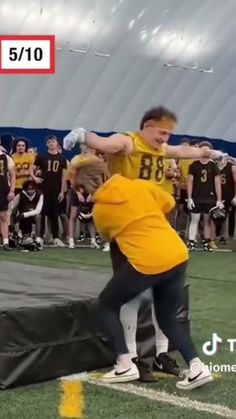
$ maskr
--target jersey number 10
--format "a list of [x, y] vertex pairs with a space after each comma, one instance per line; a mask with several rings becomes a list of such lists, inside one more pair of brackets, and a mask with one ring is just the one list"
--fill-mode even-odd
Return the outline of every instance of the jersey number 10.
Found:
[[[151, 180], [149, 179], [155, 180], [159, 182], [163, 179], [164, 173], [164, 168], [163, 157], [159, 157], [155, 159], [155, 157], [151, 155], [147, 154], [143, 154], [141, 158], [141, 164], [139, 173], [139, 177], [140, 179]], [[154, 172], [153, 174], [153, 170], [154, 168]]]
[[47, 171], [50, 172], [58, 172], [59, 165], [59, 161], [55, 160], [51, 161], [53, 160], [48, 160], [48, 167]]

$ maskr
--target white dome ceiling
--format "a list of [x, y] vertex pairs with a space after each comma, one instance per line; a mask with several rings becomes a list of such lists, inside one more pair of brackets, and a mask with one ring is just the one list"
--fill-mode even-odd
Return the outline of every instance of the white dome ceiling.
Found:
[[3, 0], [0, 5], [0, 22], [1, 34], [55, 34], [57, 47], [56, 56], [56, 74], [45, 76], [12, 76], [0, 75], [0, 126], [14, 126], [38, 128], [68, 129], [80, 125], [99, 131], [110, 131], [136, 128], [144, 111], [153, 105], [163, 104], [177, 113], [180, 118], [176, 133], [222, 138], [236, 141], [236, 120], [235, 116], [236, 102], [236, 0], [156, 0], [50, 0]]

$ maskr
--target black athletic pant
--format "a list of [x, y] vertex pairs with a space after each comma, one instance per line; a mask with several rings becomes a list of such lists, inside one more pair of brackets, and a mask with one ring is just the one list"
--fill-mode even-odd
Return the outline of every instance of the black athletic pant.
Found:
[[125, 342], [123, 328], [119, 318], [121, 306], [128, 302], [149, 288], [153, 288], [153, 299], [156, 316], [160, 327], [167, 337], [179, 351], [188, 365], [193, 358], [197, 357], [197, 353], [194, 344], [179, 322], [176, 317], [176, 312], [179, 305], [184, 299], [184, 286], [186, 263], [180, 265], [164, 273], [153, 275], [147, 275], [136, 271], [127, 261], [119, 270], [115, 272], [112, 278], [99, 296], [98, 304], [99, 312], [102, 328], [109, 338], [114, 347], [117, 357], [122, 354], [128, 353], [128, 349]]
[[45, 191], [44, 194], [44, 202], [42, 214], [45, 216], [47, 216], [50, 223], [50, 226], [53, 239], [58, 238], [59, 234], [59, 223], [58, 219], [60, 211], [60, 204], [58, 200], [59, 191]]

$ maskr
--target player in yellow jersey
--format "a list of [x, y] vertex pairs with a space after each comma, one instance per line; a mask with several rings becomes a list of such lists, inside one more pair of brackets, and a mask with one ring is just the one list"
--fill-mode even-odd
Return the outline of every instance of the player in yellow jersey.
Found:
[[[111, 175], [118, 173], [130, 179], [139, 179], [150, 180], [158, 184], [162, 184], [164, 180], [164, 174], [165, 170], [164, 159], [169, 158], [177, 159], [184, 158], [190, 158], [197, 159], [204, 156], [214, 159], [219, 157], [224, 154], [219, 151], [211, 150], [204, 148], [199, 149], [185, 146], [186, 145], [172, 146], [167, 144], [170, 137], [175, 128], [177, 122], [177, 118], [175, 114], [162, 106], [149, 109], [143, 116], [140, 123], [140, 130], [135, 132], [125, 132], [112, 135], [106, 138], [101, 137], [94, 133], [88, 132], [82, 128], [78, 128], [69, 133], [64, 139], [64, 147], [67, 151], [71, 149], [77, 144], [85, 144], [95, 149], [100, 152], [108, 155], [108, 167]], [[130, 353], [136, 358], [136, 342], [133, 338], [137, 325], [138, 306], [140, 306], [140, 298], [137, 305], [137, 301], [129, 303], [122, 310], [121, 316], [125, 334]], [[168, 341], [158, 326], [154, 324], [156, 332], [156, 356], [155, 365], [163, 371], [178, 375], [179, 369], [173, 360], [167, 356]], [[122, 265], [126, 262], [126, 258], [123, 254], [114, 240], [110, 245], [112, 263], [114, 272], [118, 271]], [[140, 377], [143, 381], [153, 381], [154, 379], [146, 362], [139, 365]], [[129, 337], [132, 332], [132, 339]]]
[[13, 142], [12, 156], [11, 156], [14, 162], [15, 166], [16, 178], [15, 191], [16, 193], [20, 193], [22, 191], [24, 182], [30, 179], [30, 175], [29, 171], [30, 165], [34, 163], [35, 158], [33, 154], [28, 154], [28, 143], [26, 139], [22, 138], [18, 138]]
[[199, 149], [194, 147], [189, 147], [185, 145], [173, 146], [167, 144], [170, 137], [175, 128], [177, 121], [176, 114], [161, 106], [148, 110], [144, 115], [140, 123], [140, 130], [136, 132], [125, 132], [112, 135], [106, 138], [99, 136], [95, 133], [87, 132], [82, 128], [78, 128], [69, 133], [64, 139], [64, 147], [67, 151], [71, 149], [77, 144], [86, 144], [102, 153], [109, 155], [108, 163], [111, 174], [119, 173], [131, 179], [140, 178], [148, 180], [152, 180], [158, 183], [162, 183], [164, 176], [164, 158], [185, 159], [198, 159], [204, 157], [208, 157], [212, 159], [216, 159], [223, 155], [221, 151], [211, 150], [210, 153], [208, 148]]

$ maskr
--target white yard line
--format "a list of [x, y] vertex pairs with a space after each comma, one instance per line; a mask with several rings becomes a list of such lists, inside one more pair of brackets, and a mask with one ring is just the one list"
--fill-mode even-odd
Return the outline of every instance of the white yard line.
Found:
[[89, 379], [84, 379], [89, 383], [101, 386], [107, 388], [131, 394], [136, 396], [141, 397], [158, 402], [165, 403], [184, 409], [193, 410], [200, 412], [208, 413], [226, 418], [236, 418], [236, 410], [228, 409], [230, 408], [217, 404], [205, 403], [185, 397], [178, 396], [164, 392], [159, 391], [152, 389], [148, 389], [144, 387], [138, 386], [131, 384], [108, 384], [98, 380]]

